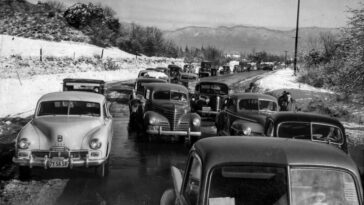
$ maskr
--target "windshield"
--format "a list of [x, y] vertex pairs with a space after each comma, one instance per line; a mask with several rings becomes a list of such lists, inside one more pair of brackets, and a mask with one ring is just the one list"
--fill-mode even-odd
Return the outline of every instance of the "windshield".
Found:
[[355, 205], [359, 204], [357, 192], [355, 184], [353, 177], [349, 174], [345, 172], [337, 170], [322, 169], [314, 168], [292, 168], [291, 171], [291, 181], [290, 179], [291, 186], [292, 200], [292, 204], [303, 205], [313, 205], [317, 204], [324, 205]]
[[[278, 137], [286, 138], [303, 139], [311, 139], [315, 141], [329, 142], [331, 143], [342, 144], [344, 140], [343, 134], [339, 128], [334, 126], [323, 124], [316, 123], [312, 123], [311, 127], [311, 123], [305, 122], [283, 122], [285, 123], [281, 123], [278, 127]], [[312, 132], [312, 137], [311, 135]]]
[[199, 89], [200, 89], [200, 93], [207, 94], [212, 94], [227, 95], [228, 93], [228, 87], [226, 85], [218, 84], [200, 84]]
[[187, 95], [185, 93], [174, 91], [156, 91], [154, 94], [154, 99], [157, 100], [173, 100], [178, 101], [187, 102]]
[[39, 109], [38, 116], [53, 115], [86, 115], [99, 117], [100, 115], [100, 103], [81, 101], [45, 101], [40, 103], [40, 107]]
[[208, 195], [208, 199], [209, 205], [222, 204], [251, 205], [263, 205], [288, 204], [287, 179], [285, 168], [275, 167], [251, 166], [225, 166], [223, 167], [215, 168], [212, 172], [211, 176], [210, 187]]
[[242, 110], [253, 110], [270, 111], [277, 111], [277, 106], [276, 102], [271, 101], [267, 100], [249, 99], [243, 99], [239, 101], [239, 109]]

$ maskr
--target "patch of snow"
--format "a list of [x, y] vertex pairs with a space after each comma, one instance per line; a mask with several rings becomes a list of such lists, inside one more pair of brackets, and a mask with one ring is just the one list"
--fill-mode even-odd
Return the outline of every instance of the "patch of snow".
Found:
[[92, 57], [96, 55], [101, 56], [102, 50], [104, 49], [103, 58], [135, 58], [135, 55], [130, 54], [115, 47], [104, 48], [93, 45], [85, 43], [66, 41], [57, 42], [37, 39], [32, 39], [26, 38], [7, 35], [0, 35], [0, 57], [8, 57], [12, 55], [19, 55], [25, 57], [40, 57], [40, 49], [42, 49], [42, 56], [67, 57], [73, 57], [77, 58], [83, 56], [88, 57]]
[[50, 92], [62, 91], [62, 83], [64, 78], [79, 78], [98, 79], [106, 81], [121, 81], [135, 79], [140, 69], [122, 69], [124, 70], [110, 71], [103, 71], [99, 72], [91, 71], [87, 72], [69, 73], [46, 75], [37, 75], [27, 79], [23, 79], [20, 84], [18, 79], [11, 78], [7, 79], [1, 79], [0, 84], [0, 117], [12, 116], [27, 117], [33, 114], [35, 109], [36, 104], [39, 98], [43, 95]]
[[333, 93], [332, 91], [325, 89], [321, 89], [305, 84], [299, 83], [297, 80], [297, 76], [293, 76], [294, 72], [291, 68], [287, 68], [285, 69], [281, 69], [267, 75], [256, 82], [257, 86], [262, 90], [266, 91], [270, 91], [282, 89], [297, 89], [310, 91], [317, 92], [329, 93]]

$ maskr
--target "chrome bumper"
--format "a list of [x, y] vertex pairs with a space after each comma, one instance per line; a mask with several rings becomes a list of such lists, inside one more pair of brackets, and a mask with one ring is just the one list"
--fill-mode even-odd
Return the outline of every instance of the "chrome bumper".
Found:
[[[57, 159], [57, 161], [59, 161], [68, 162], [68, 166], [63, 168], [83, 167], [97, 166], [103, 164], [107, 159], [108, 158], [91, 159], [88, 157], [84, 158], [86, 159], [71, 158]], [[49, 168], [49, 164], [52, 159], [47, 157], [47, 156], [43, 158], [36, 157], [38, 158], [34, 158], [31, 156], [28, 158], [13, 157], [12, 161], [16, 164], [22, 166], [27, 166], [31, 168], [34, 167], [42, 167], [46, 169]]]
[[146, 132], [147, 134], [160, 135], [170, 135], [187, 136], [201, 136], [201, 131], [190, 131], [190, 129], [189, 129], [186, 131], [168, 131], [162, 130], [162, 127], [159, 127], [159, 129], [147, 129]]

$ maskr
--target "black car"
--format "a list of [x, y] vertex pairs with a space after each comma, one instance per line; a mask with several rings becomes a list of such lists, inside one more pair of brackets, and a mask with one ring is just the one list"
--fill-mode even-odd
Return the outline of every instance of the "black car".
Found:
[[212, 62], [207, 61], [203, 61], [202, 63], [201, 61], [201, 66], [199, 70], [199, 78], [214, 76], [218, 75], [217, 74], [217, 69], [212, 66]]
[[63, 91], [78, 91], [93, 92], [101, 94], [105, 94], [105, 81], [101, 80], [89, 79], [69, 78], [65, 78], [63, 81]]

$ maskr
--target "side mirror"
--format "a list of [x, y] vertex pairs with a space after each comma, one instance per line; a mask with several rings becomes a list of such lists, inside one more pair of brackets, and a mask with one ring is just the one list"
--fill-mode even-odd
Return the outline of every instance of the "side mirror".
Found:
[[182, 185], [183, 179], [181, 171], [177, 168], [173, 166], [171, 168], [172, 177], [174, 186], [175, 193], [178, 194], [180, 193]]

